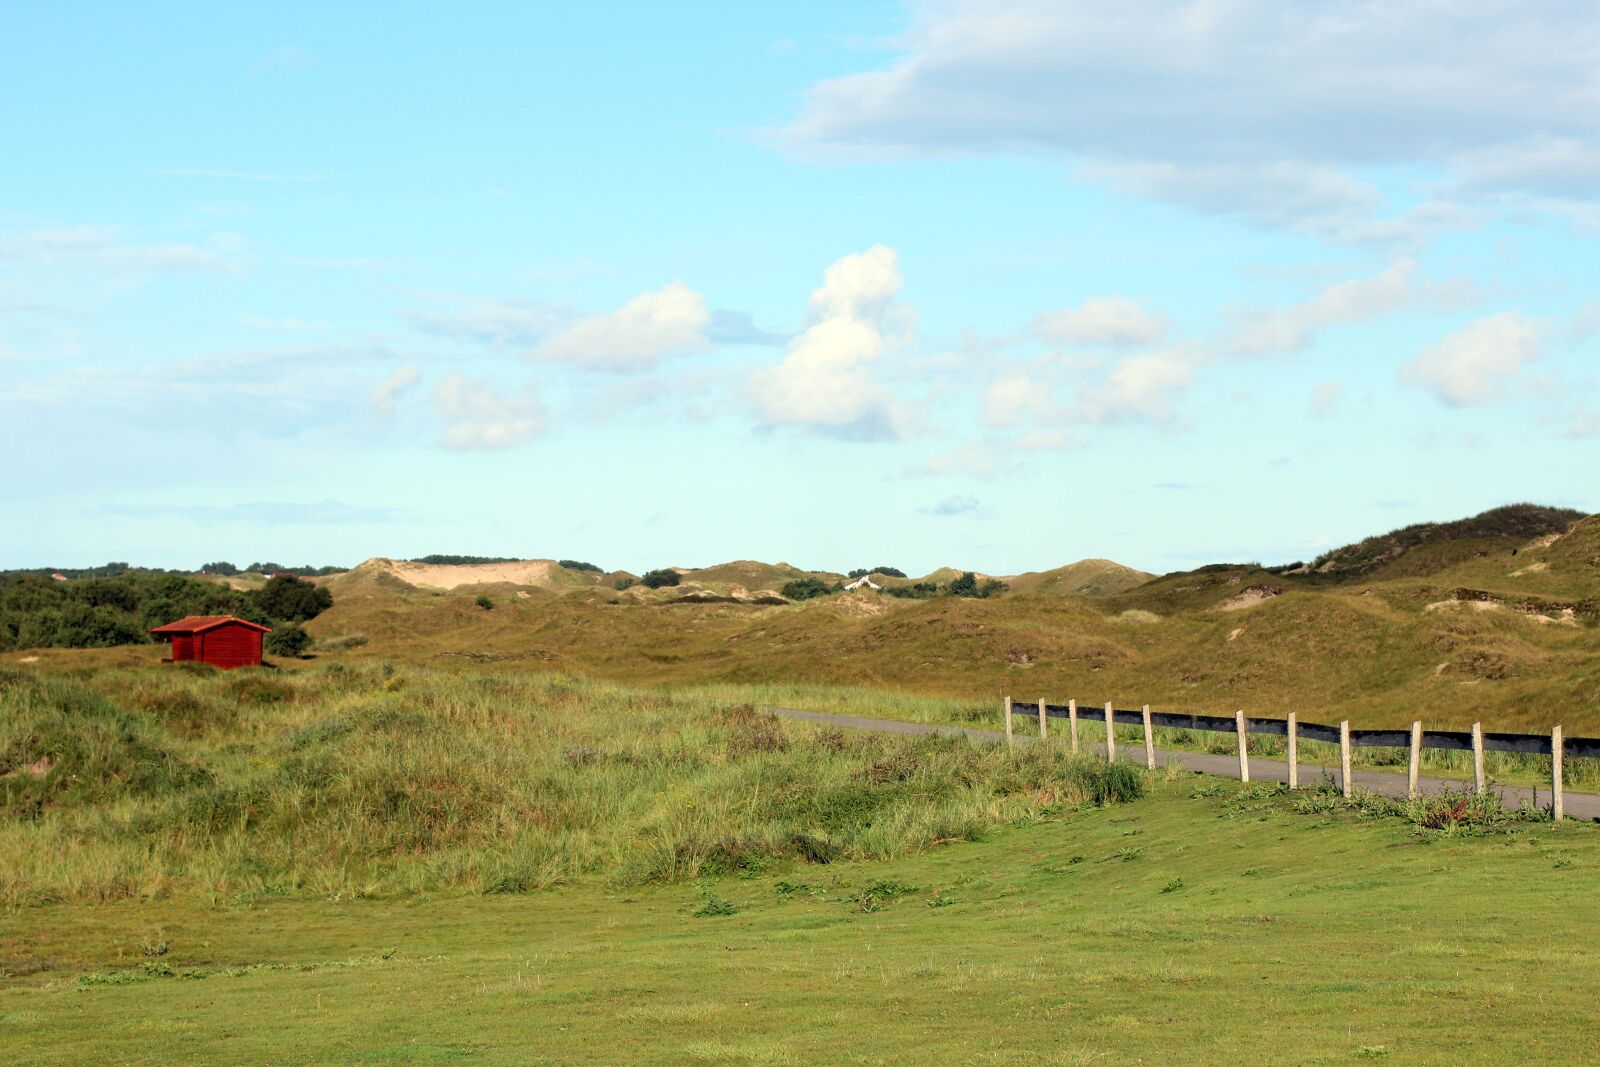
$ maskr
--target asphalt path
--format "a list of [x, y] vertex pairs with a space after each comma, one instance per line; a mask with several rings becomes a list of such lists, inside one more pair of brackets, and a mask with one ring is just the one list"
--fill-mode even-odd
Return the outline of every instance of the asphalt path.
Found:
[[[763, 709], [783, 718], [848, 728], [909, 735], [943, 734], [964, 735], [976, 741], [1003, 742], [1002, 731], [912, 722], [768, 706]], [[1193, 772], [1237, 779], [1239, 775], [1238, 757], [1156, 748], [1157, 766], [1174, 765]], [[1353, 785], [1372, 793], [1404, 799], [1408, 792], [1408, 781], [1404, 775], [1354, 768]], [[1505, 806], [1515, 809], [1525, 804], [1549, 807], [1552, 790], [1491, 783], [1490, 788], [1499, 794]], [[1600, 795], [1564, 790], [1564, 814], [1569, 818], [1600, 821]], [[1249, 762], [1251, 781], [1288, 782], [1288, 768], [1286, 761], [1252, 758]], [[1338, 767], [1301, 759], [1298, 766], [1301, 786], [1312, 786], [1325, 779], [1337, 784]], [[1469, 788], [1471, 783], [1456, 779], [1421, 776], [1418, 787], [1424, 794]], [[1016, 741], [1025, 742], [1038, 740], [1029, 728], [1036, 728], [1036, 718], [1020, 714], [1017, 720]], [[1118, 756], [1142, 760], [1144, 752], [1142, 739], [1118, 743]], [[1093, 743], [1084, 747], [1103, 754], [1106, 746]]]

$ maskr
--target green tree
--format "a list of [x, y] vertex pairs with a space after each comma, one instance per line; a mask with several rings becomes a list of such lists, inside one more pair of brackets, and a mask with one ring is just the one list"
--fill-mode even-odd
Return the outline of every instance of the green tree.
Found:
[[312, 643], [312, 636], [296, 623], [290, 622], [279, 626], [267, 635], [264, 643], [266, 651], [274, 655], [298, 658], [302, 656]]
[[332, 595], [327, 589], [293, 575], [279, 575], [268, 580], [265, 586], [254, 595], [262, 611], [273, 618], [301, 622], [315, 617], [332, 605]]
[[677, 586], [681, 581], [681, 574], [669, 568], [651, 570], [645, 573], [641, 579], [641, 583], [647, 587], [652, 589]]
[[623, 576], [616, 579], [613, 583], [613, 588], [619, 591], [625, 590], [631, 587], [635, 584], [635, 579], [628, 576]]
[[205, 563], [200, 569], [201, 573], [213, 575], [232, 576], [239, 574], [239, 568], [229, 562], [223, 561]]
[[949, 593], [954, 596], [967, 597], [976, 597], [980, 595], [977, 579], [973, 572], [965, 572], [960, 576], [949, 583]]

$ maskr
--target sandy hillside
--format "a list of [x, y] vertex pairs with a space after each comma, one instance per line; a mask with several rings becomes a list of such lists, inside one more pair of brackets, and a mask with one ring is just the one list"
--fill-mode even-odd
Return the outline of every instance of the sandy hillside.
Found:
[[594, 584], [593, 577], [563, 568], [552, 560], [528, 560], [503, 563], [450, 565], [418, 563], [373, 557], [360, 565], [351, 573], [363, 573], [374, 576], [386, 574], [416, 587], [449, 590], [464, 586], [506, 584], [548, 588], [568, 588]]

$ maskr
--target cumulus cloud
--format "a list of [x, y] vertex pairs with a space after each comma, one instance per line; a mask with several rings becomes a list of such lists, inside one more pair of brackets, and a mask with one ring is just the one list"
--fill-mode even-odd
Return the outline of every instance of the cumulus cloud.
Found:
[[1537, 326], [1518, 312], [1512, 311], [1479, 319], [1424, 350], [1401, 368], [1401, 380], [1426, 389], [1450, 407], [1463, 407], [1493, 403], [1503, 398], [1509, 386], [1521, 370], [1538, 359], [1540, 354], [1540, 335]]
[[1035, 421], [1047, 415], [1053, 407], [1051, 399], [1052, 390], [1049, 384], [1030, 373], [1011, 373], [1001, 375], [985, 391], [982, 402], [983, 419], [986, 424], [995, 427], [1014, 427]]
[[895, 302], [902, 283], [895, 251], [878, 244], [864, 252], [845, 256], [826, 269], [823, 285], [811, 294], [809, 326], [789, 343], [784, 359], [753, 374], [747, 384], [747, 394], [759, 420], [767, 426], [789, 426], [845, 437], [884, 438], [901, 436], [903, 417], [891, 395], [872, 375], [869, 367], [912, 330], [910, 313]]
[[[1370, 214], [1383, 203], [1375, 188], [1348, 173], [1353, 169], [1418, 164], [1453, 174], [1462, 185], [1595, 198], [1600, 129], [1600, 87], [1591, 58], [1600, 48], [1600, 16], [1591, 4], [1555, 3], [1531, 11], [1513, 0], [1424, 0], [1340, 6], [1273, 0], [1174, 0], [1110, 5], [1089, 0], [922, 0], [899, 44], [903, 55], [885, 68], [831, 78], [812, 86], [799, 116], [783, 131], [788, 144], [813, 150], [930, 155], [1049, 149], [1083, 161], [1089, 174], [1119, 187], [1209, 211], [1242, 213], [1263, 222], [1340, 230]], [[1349, 236], [1371, 240], [1385, 235], [1355, 226]]]
[[1158, 343], [1165, 338], [1171, 327], [1170, 319], [1162, 312], [1149, 310], [1122, 296], [1090, 299], [1075, 307], [1040, 314], [1035, 320], [1034, 331], [1042, 339], [1056, 343], [1108, 346], [1118, 348], [1143, 346]]
[[421, 379], [421, 373], [416, 367], [402, 367], [394, 370], [381, 381], [368, 395], [369, 407], [383, 419], [392, 416], [400, 398], [415, 386]]
[[706, 348], [709, 343], [706, 332], [713, 319], [702, 296], [679, 281], [635, 297], [614, 312], [582, 318], [539, 344], [530, 355], [541, 361], [564, 362], [599, 370], [626, 372], [649, 370], [667, 357]]
[[542, 406], [531, 392], [509, 393], [491, 381], [455, 374], [439, 381], [434, 397], [446, 422], [440, 442], [450, 450], [491, 450], [512, 447], [536, 436], [542, 424]]
[[1195, 379], [1195, 369], [1203, 355], [1195, 346], [1181, 345], [1143, 353], [1120, 360], [1109, 369], [1102, 379], [1080, 389], [1080, 406], [1082, 416], [1092, 421], [1107, 422], [1141, 421], [1170, 422], [1177, 419], [1174, 401], [1189, 389]]

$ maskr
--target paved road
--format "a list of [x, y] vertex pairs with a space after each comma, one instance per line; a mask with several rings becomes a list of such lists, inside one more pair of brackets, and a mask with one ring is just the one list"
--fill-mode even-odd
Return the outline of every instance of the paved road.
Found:
[[[764, 709], [780, 717], [848, 728], [903, 734], [962, 734], [979, 741], [1004, 741], [1002, 731], [909, 722], [768, 706]], [[1238, 779], [1237, 757], [1157, 748], [1156, 757], [1159, 765], [1173, 764], [1190, 771]], [[1398, 798], [1407, 796], [1408, 782], [1403, 775], [1356, 768], [1353, 772], [1355, 786], [1371, 792]], [[1600, 795], [1565, 790], [1564, 813], [1570, 818], [1600, 821]], [[1492, 785], [1508, 807], [1520, 807], [1524, 802], [1548, 806], [1551, 799], [1550, 790], [1504, 785]], [[1287, 782], [1288, 765], [1282, 761], [1254, 758], [1250, 760], [1251, 780]], [[1338, 767], [1301, 759], [1298, 773], [1302, 785], [1315, 785], [1325, 776], [1337, 782]], [[1459, 780], [1422, 776], [1418, 783], [1423, 792], [1441, 792], [1448, 788], [1461, 789], [1468, 784]], [[1119, 743], [1119, 756], [1143, 759], [1143, 739]], [[1037, 740], [1028, 730], [1037, 720], [1022, 715], [1018, 721], [1017, 741]], [[1104, 753], [1104, 745], [1085, 745], [1092, 750]]]

